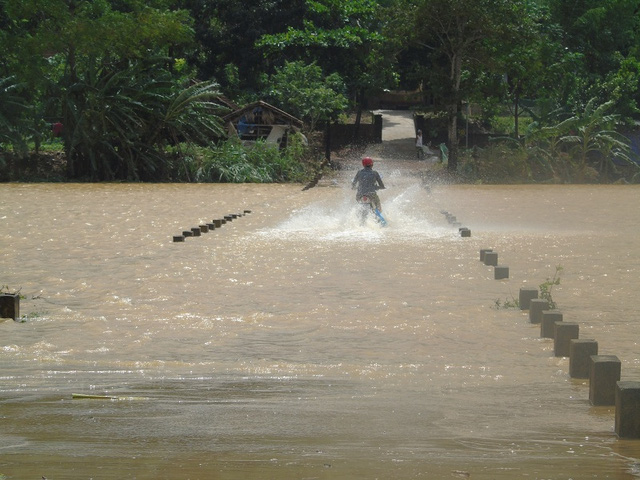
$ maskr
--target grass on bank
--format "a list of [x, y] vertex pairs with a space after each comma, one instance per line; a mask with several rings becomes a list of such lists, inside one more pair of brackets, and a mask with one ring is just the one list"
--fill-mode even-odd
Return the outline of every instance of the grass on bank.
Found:
[[242, 183], [265, 183], [302, 182], [311, 177], [314, 169], [313, 162], [308, 161], [309, 150], [300, 135], [289, 136], [288, 146], [282, 149], [277, 145], [259, 141], [247, 147], [237, 140], [228, 140], [215, 146], [207, 147], [201, 147], [193, 145], [182, 145], [172, 149], [176, 157], [178, 178], [182, 181], [197, 182]]

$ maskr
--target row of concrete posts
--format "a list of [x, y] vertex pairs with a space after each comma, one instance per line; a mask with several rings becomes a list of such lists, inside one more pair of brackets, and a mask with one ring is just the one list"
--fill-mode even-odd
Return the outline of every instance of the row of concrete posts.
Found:
[[[548, 300], [539, 297], [539, 289], [522, 287], [519, 292], [518, 304], [520, 309], [528, 312], [530, 324], [540, 324], [540, 337], [553, 339], [555, 357], [569, 357], [569, 374], [571, 378], [589, 379], [589, 402], [595, 406], [615, 406], [615, 433], [622, 438], [640, 438], [640, 381], [621, 381], [621, 362], [616, 355], [598, 355], [598, 343], [595, 339], [579, 339], [579, 323], [564, 321], [562, 312], [550, 307]], [[480, 259], [486, 265], [492, 265], [497, 268], [497, 254], [490, 249], [480, 249]]]
[[[507, 279], [509, 278], [509, 266], [498, 264], [498, 253], [493, 251], [492, 249], [483, 249], [480, 254], [481, 256], [481, 260], [487, 265], [494, 267], [494, 279], [498, 280]], [[458, 221], [456, 216], [445, 210], [441, 210], [440, 213], [446, 217], [448, 223], [454, 227], [458, 227], [458, 231], [461, 237], [471, 237], [471, 230], [467, 227], [462, 226], [462, 223]]]
[[615, 406], [615, 433], [622, 438], [640, 438], [640, 381], [621, 381], [621, 360], [615, 355], [598, 355], [598, 341], [591, 339], [579, 339], [579, 324], [574, 322], [565, 322], [561, 311], [549, 308], [548, 300], [538, 298], [538, 290], [533, 288], [521, 288], [519, 294], [520, 310], [529, 310], [529, 319], [532, 324], [540, 324], [540, 337], [554, 339], [554, 354], [558, 357], [569, 357], [569, 374], [571, 378], [589, 379], [589, 402], [595, 406]]
[[[540, 338], [551, 338], [554, 342], [554, 356], [569, 358], [569, 376], [573, 378], [589, 380], [589, 402], [595, 406], [615, 406], [615, 432], [621, 438], [640, 439], [640, 381], [621, 381], [621, 362], [616, 355], [598, 355], [598, 343], [595, 339], [579, 339], [579, 324], [574, 322], [565, 322], [561, 311], [551, 309], [548, 300], [539, 297], [538, 288], [520, 288], [518, 303], [521, 310], [528, 310], [530, 323], [540, 325]], [[494, 278], [497, 280], [509, 278], [509, 267], [498, 263], [498, 253], [490, 249], [480, 249], [480, 259], [485, 265], [494, 267]], [[470, 229], [461, 226], [456, 217], [445, 210], [440, 210], [451, 225], [458, 228], [462, 237], [471, 237]]]
[[225, 224], [245, 215], [251, 213], [251, 210], [244, 210], [243, 213], [225, 215], [222, 219], [215, 219], [210, 222], [194, 227], [190, 228], [190, 230], [184, 230], [181, 235], [177, 235], [173, 236], [173, 242], [185, 242], [186, 237], [199, 237], [203, 233], [207, 233], [218, 228], [220, 228]]
[[[579, 324], [574, 322], [565, 322], [561, 311], [551, 309], [548, 300], [539, 297], [538, 288], [520, 288], [518, 303], [521, 310], [528, 310], [530, 323], [540, 325], [540, 338], [551, 338], [554, 342], [554, 356], [569, 358], [569, 376], [573, 378], [589, 380], [589, 402], [595, 406], [615, 406], [615, 432], [621, 438], [640, 439], [640, 381], [621, 381], [621, 362], [616, 355], [598, 355], [598, 343], [595, 339], [579, 339]], [[480, 249], [480, 259], [485, 265], [494, 267], [494, 278], [497, 280], [509, 278], [509, 267], [498, 264], [498, 253], [490, 249]], [[470, 237], [470, 230], [461, 226], [456, 217], [443, 209], [441, 212], [452, 226], [459, 227], [460, 236]]]
[[[251, 213], [251, 210], [244, 210], [243, 213], [225, 215], [222, 219], [215, 219], [208, 223], [183, 231], [181, 235], [173, 236], [173, 242], [184, 242], [186, 237], [197, 237], [204, 233], [220, 228], [225, 224], [245, 215]], [[0, 293], [0, 318], [4, 318], [16, 320], [20, 319], [20, 296], [16, 293]]]

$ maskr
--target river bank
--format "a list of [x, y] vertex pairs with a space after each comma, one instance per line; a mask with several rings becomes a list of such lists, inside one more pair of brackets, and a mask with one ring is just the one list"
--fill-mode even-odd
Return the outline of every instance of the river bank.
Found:
[[[544, 162], [540, 160], [540, 165], [529, 165], [521, 150], [508, 148], [499, 144], [475, 151], [465, 152], [459, 160], [458, 172], [451, 172], [441, 157], [438, 146], [431, 145], [429, 151], [435, 155], [418, 156], [415, 144], [415, 127], [412, 112], [407, 110], [378, 110], [373, 113], [383, 116], [382, 142], [368, 145], [352, 145], [331, 152], [331, 162], [318, 162], [310, 175], [313, 179], [307, 186], [331, 184], [336, 177], [338, 171], [343, 169], [352, 170], [358, 168], [362, 157], [369, 156], [378, 162], [376, 168], [399, 169], [423, 179], [425, 183], [448, 184], [559, 184], [581, 183], [594, 184], [618, 184], [637, 183], [640, 179], [640, 170], [636, 164], [615, 166], [615, 175], [601, 175], [589, 166], [585, 176], [569, 175], [570, 166], [547, 170], [536, 171]], [[0, 181], [35, 182], [56, 182], [79, 181], [67, 179], [65, 154], [60, 150], [30, 155], [27, 159], [18, 160], [7, 154], [0, 156]], [[182, 181], [175, 178], [166, 178], [165, 181]], [[607, 166], [607, 172], [613, 172], [613, 166]]]

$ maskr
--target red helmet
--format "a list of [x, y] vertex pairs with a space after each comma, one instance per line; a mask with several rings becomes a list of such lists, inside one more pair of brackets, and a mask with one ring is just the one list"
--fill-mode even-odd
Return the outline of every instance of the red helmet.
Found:
[[362, 159], [362, 165], [366, 167], [369, 166], [369, 167], [373, 166], [373, 159], [369, 157], [366, 157]]

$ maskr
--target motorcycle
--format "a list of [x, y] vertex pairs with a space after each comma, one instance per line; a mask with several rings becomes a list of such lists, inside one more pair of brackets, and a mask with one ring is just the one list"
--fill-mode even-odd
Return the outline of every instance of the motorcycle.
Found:
[[387, 222], [380, 212], [375, 206], [373, 201], [368, 195], [362, 195], [358, 200], [360, 208], [360, 224], [363, 225], [366, 223], [366, 219], [370, 212], [374, 215], [374, 220], [383, 227], [387, 226]]

